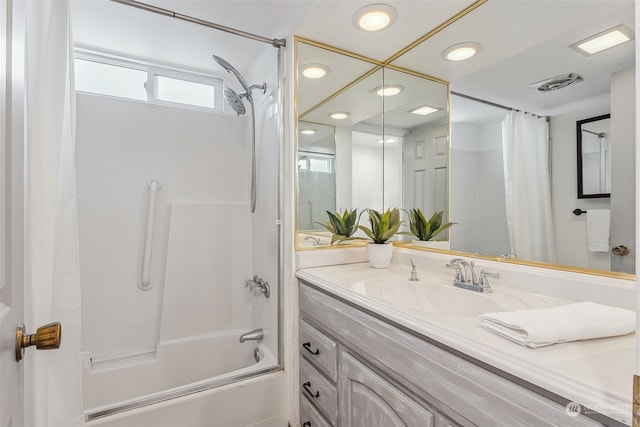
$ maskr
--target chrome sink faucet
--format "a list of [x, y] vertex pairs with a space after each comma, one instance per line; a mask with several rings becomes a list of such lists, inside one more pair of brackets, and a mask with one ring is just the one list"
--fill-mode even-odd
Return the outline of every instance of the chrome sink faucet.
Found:
[[500, 278], [500, 274], [487, 272], [486, 270], [481, 270], [479, 279], [477, 276], [474, 269], [474, 261], [468, 262], [461, 258], [455, 258], [445, 265], [446, 268], [455, 270], [454, 286], [478, 292], [488, 293], [492, 291], [488, 278]]

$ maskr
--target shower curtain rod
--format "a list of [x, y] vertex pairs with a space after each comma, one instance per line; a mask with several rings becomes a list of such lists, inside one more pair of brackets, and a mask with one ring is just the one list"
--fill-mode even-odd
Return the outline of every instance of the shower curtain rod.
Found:
[[467, 95], [458, 92], [450, 91], [451, 95], [459, 96], [460, 97], [481, 103], [509, 111], [521, 111], [526, 114], [530, 114], [539, 117], [546, 117], [547, 121], [549, 121], [549, 116], [543, 116], [536, 114], [520, 110], [500, 104], [485, 100]]
[[257, 41], [270, 44], [276, 48], [280, 48], [286, 46], [286, 42], [285, 39], [271, 39], [261, 36], [236, 29], [186, 15], [180, 14], [176, 12], [133, 0], [111, 0], [111, 1], [136, 8], [166, 16], [189, 22], [222, 31], [251, 39]]

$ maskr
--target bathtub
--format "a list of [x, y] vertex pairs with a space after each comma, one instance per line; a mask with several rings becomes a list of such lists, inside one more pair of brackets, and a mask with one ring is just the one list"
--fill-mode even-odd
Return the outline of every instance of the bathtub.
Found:
[[272, 353], [261, 343], [255, 341], [239, 342], [239, 336], [247, 330], [231, 330], [161, 342], [155, 351], [101, 361], [93, 358], [87, 353], [83, 353], [83, 400], [85, 411], [85, 420], [89, 421], [94, 419], [225, 385], [257, 375], [280, 370], [278, 362]]

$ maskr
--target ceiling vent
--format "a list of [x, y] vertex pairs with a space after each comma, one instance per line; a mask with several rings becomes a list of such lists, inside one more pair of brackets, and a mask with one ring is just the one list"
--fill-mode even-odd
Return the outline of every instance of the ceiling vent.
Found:
[[568, 73], [570, 74], [556, 76], [530, 85], [530, 88], [535, 89], [542, 92], [546, 92], [558, 90], [579, 82], [583, 81], [582, 77], [575, 73]]

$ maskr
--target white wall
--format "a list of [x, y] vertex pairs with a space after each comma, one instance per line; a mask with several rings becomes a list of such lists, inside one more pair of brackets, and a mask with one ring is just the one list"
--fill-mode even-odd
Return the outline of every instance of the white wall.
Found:
[[[400, 207], [402, 202], [402, 137], [392, 136], [396, 142], [382, 144], [377, 142], [381, 137], [366, 132], [354, 131], [352, 135], [352, 159], [358, 159], [351, 164], [352, 204], [352, 209], [374, 209], [381, 212], [388, 208]], [[392, 138], [389, 134], [384, 138]], [[384, 189], [384, 194], [380, 189]]]
[[[245, 137], [246, 119], [91, 95], [78, 94], [76, 150], [77, 154], [80, 249], [83, 300], [82, 319], [82, 349], [98, 359], [152, 349], [160, 339], [170, 339], [189, 334], [195, 335], [232, 327], [232, 292], [243, 289], [243, 279], [251, 275], [252, 257], [250, 247], [252, 226], [248, 212], [248, 148]], [[147, 180], [160, 179], [164, 185], [159, 190], [151, 272], [152, 289], [145, 291], [138, 289], [148, 200]]]
[[461, 251], [486, 255], [501, 255], [510, 252], [508, 233], [506, 222], [506, 215], [501, 140], [501, 123], [497, 121], [489, 124], [453, 123], [451, 124], [450, 221], [459, 223], [451, 227], [450, 236], [451, 249]]
[[558, 264], [603, 270], [608, 270], [610, 261], [608, 253], [592, 253], [587, 250], [586, 233], [586, 215], [576, 216], [571, 212], [577, 208], [584, 210], [610, 207], [610, 199], [577, 199], [577, 151], [576, 121], [609, 113], [609, 97], [600, 97], [585, 103], [583, 108], [574, 113], [551, 117], [550, 124], [552, 171], [551, 183], [552, 189], [552, 205]]
[[371, 145], [356, 143], [355, 138], [352, 147], [352, 158], [358, 160], [352, 163], [352, 208], [361, 210], [367, 208], [375, 209], [379, 211], [383, 208], [382, 204], [383, 196], [382, 192], [383, 184], [383, 176], [381, 172], [383, 163], [383, 152], [381, 146], [370, 144]]
[[636, 250], [635, 233], [635, 175], [630, 171], [635, 171], [635, 66], [612, 75], [611, 88], [611, 161], [614, 166], [611, 171], [611, 204], [612, 214], [610, 247], [623, 245], [630, 249], [630, 254], [626, 256], [611, 256], [611, 269], [615, 271], [635, 274], [635, 262], [634, 255]]
[[353, 195], [352, 174], [352, 132], [350, 126], [336, 126], [335, 142], [336, 164], [336, 209], [340, 211], [347, 209], [353, 209], [354, 207], [352, 199]]

